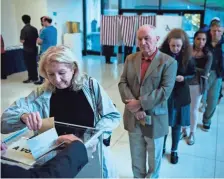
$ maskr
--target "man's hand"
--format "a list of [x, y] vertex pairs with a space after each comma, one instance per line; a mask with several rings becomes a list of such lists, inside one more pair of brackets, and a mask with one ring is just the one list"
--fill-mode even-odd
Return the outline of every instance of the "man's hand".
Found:
[[43, 43], [43, 40], [39, 38], [37, 40], [37, 44], [40, 45]]
[[141, 120], [145, 119], [146, 115], [147, 114], [143, 111], [137, 111], [135, 114], [135, 116], [137, 120]]
[[176, 76], [176, 81], [179, 82], [180, 82], [184, 81], [184, 77], [180, 75]]
[[138, 111], [141, 107], [140, 101], [138, 100], [133, 99], [129, 99], [125, 101], [127, 102], [126, 106], [130, 112], [134, 113]]
[[69, 135], [65, 135], [59, 136], [59, 137], [57, 141], [57, 144], [64, 143], [67, 145], [68, 145], [73, 142], [76, 141], [81, 141], [82, 143], [82, 140], [74, 135], [72, 134], [67, 134]]
[[42, 125], [42, 120], [40, 116], [39, 112], [34, 112], [27, 114], [23, 114], [21, 117], [21, 121], [25, 123], [29, 130], [33, 130], [35, 131], [40, 129]]

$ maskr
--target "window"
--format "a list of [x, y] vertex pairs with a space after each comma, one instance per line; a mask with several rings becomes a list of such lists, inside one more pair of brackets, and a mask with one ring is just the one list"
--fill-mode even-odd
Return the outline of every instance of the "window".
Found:
[[170, 9], [174, 10], [178, 9], [195, 10], [203, 10], [204, 8], [204, 0], [187, 0], [189, 1], [181, 0], [162, 0], [162, 3], [161, 8], [164, 9]]
[[182, 27], [183, 29], [188, 35], [191, 43], [193, 43], [193, 39], [195, 32], [199, 30], [200, 26], [200, 22], [201, 16], [200, 14], [184, 14], [183, 21], [183, 27]]
[[223, 18], [224, 20], [224, 1], [218, 0], [206, 0], [206, 8], [205, 13], [204, 24], [205, 24], [209, 25], [212, 19], [212, 18], [216, 17], [220, 18], [223, 22], [224, 24]]
[[159, 0], [122, 0], [122, 7], [120, 8], [125, 9], [158, 9], [159, 7]]
[[87, 34], [86, 38], [87, 46], [87, 50], [98, 51], [100, 51], [100, 26], [101, 8], [101, 4], [100, 0], [86, 0], [86, 10], [87, 8], [86, 15], [86, 34]]
[[118, 15], [118, 0], [102, 0], [103, 4], [103, 14], [106, 15]]

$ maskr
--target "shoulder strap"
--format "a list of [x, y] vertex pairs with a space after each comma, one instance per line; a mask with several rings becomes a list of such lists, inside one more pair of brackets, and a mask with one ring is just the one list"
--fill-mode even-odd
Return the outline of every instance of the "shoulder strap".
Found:
[[93, 105], [93, 110], [95, 111], [94, 114], [95, 112], [98, 117], [99, 115], [97, 105], [95, 97], [94, 86], [93, 85], [93, 81], [91, 77], [89, 77], [89, 87], [92, 101]]

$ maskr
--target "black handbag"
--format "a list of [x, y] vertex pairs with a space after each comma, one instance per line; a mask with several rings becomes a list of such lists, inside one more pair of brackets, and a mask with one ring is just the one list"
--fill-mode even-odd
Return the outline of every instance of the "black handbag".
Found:
[[[95, 98], [95, 94], [93, 84], [93, 82], [90, 76], [89, 81], [89, 86], [92, 100], [93, 104], [93, 105], [95, 109], [94, 109], [99, 117], [100, 117], [97, 107]], [[109, 145], [110, 147], [111, 136], [111, 134], [107, 139], [103, 139], [103, 144], [108, 147]]]
[[174, 100], [174, 106], [177, 108], [185, 106], [191, 103], [190, 92], [189, 85], [185, 82], [176, 82], [175, 85], [173, 94]]

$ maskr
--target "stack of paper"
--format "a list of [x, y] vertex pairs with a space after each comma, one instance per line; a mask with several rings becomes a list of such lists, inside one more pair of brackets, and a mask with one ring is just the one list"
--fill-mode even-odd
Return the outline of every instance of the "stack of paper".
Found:
[[8, 159], [12, 160], [16, 162], [18, 162], [31, 166], [35, 163], [35, 160], [31, 153], [27, 144], [27, 139], [25, 138], [21, 138], [20, 140], [13, 143], [9, 146], [8, 147], [6, 151], [2, 157]]
[[53, 149], [57, 147], [56, 142], [58, 135], [55, 129], [56, 128], [52, 128], [32, 138], [28, 139], [23, 137], [9, 145], [4, 155], [2, 155], [3, 159], [9, 159], [13, 161], [22, 163], [31, 166], [35, 164], [36, 160]]

